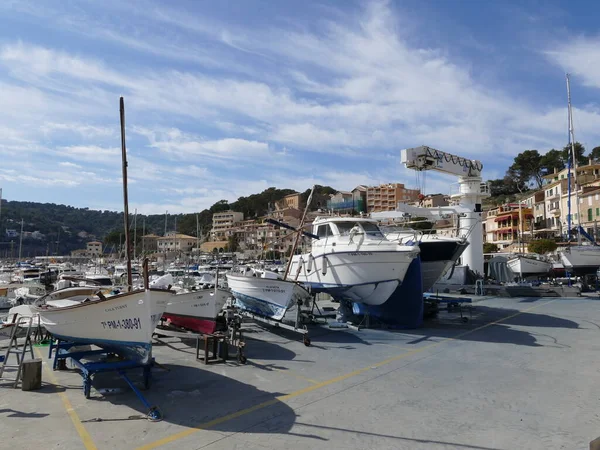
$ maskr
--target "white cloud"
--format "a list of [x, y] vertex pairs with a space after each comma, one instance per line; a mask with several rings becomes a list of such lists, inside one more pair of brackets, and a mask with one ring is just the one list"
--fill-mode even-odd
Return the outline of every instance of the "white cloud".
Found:
[[92, 163], [100, 163], [120, 166], [121, 160], [121, 149], [116, 147], [108, 148], [92, 145], [76, 145], [61, 147], [58, 150], [63, 157], [69, 157], [76, 160]]
[[554, 63], [560, 66], [567, 72], [572, 73], [582, 80], [585, 85], [591, 87], [600, 88], [600, 35], [591, 37], [581, 36], [557, 44], [555, 48], [545, 51], [546, 56]]
[[[91, 40], [86, 52], [46, 47], [39, 43], [11, 42], [0, 46], [0, 89], [4, 108], [0, 112], [0, 151], [30, 161], [33, 154], [63, 159], [59, 169], [70, 169], [73, 183], [86, 181], [75, 173], [85, 167], [88, 177], [99, 182], [118, 182], [121, 156], [118, 146], [118, 95], [125, 95], [128, 124], [129, 176], [149, 210], [204, 208], [225, 197], [230, 200], [273, 186], [306, 190], [313, 182], [347, 190], [358, 184], [413, 180], [414, 173], [400, 170], [397, 160], [398, 149], [424, 144], [446, 151], [483, 160], [490, 173], [516, 153], [530, 147], [542, 150], [565, 145], [566, 117], [564, 99], [532, 103], [473, 75], [477, 63], [455, 58], [451, 49], [418, 47], [409, 34], [420, 27], [406, 20], [385, 2], [370, 3], [360, 12], [335, 13], [335, 22], [324, 17], [310, 26], [233, 27], [208, 17], [201, 20], [160, 4], [109, 1], [94, 24], [94, 5], [71, 8], [62, 4], [56, 11], [35, 8], [24, 11]], [[589, 86], [600, 86], [597, 38], [578, 38], [547, 53], [549, 58], [564, 65]], [[575, 123], [578, 140], [595, 145], [600, 142], [600, 113], [596, 107], [575, 102]], [[129, 20], [127, 30], [110, 18], [126, 11]], [[128, 46], [111, 52], [106, 51], [107, 41]], [[102, 53], [95, 53], [94, 40], [100, 39]], [[125, 65], [116, 64], [118, 60], [134, 55]], [[39, 173], [44, 159], [32, 173]]]
[[59, 163], [60, 166], [65, 167], [81, 169], [83, 167], [79, 165], [71, 162], [65, 161]]

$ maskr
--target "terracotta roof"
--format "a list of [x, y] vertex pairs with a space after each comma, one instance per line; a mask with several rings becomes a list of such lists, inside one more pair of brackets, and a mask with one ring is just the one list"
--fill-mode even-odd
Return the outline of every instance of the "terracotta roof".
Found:
[[198, 239], [195, 237], [183, 234], [175, 234], [177, 235], [173, 235], [164, 237], [159, 237], [158, 240], [178, 239]]

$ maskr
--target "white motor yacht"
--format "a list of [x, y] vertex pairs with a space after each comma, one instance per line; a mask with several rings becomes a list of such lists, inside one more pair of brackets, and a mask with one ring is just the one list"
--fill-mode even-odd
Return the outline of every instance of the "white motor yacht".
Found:
[[386, 239], [375, 220], [364, 218], [342, 217], [317, 217], [313, 223], [313, 235], [315, 235], [310, 252], [300, 255], [294, 255], [292, 259], [288, 279], [295, 280], [310, 288], [314, 292], [326, 292], [336, 299], [372, 305], [382, 305], [403, 281], [409, 266], [419, 253], [419, 247], [404, 245]]

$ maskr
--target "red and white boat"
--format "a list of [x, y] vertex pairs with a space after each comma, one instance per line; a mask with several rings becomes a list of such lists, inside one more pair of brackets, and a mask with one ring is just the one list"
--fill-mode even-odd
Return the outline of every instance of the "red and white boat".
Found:
[[[204, 334], [212, 334], [217, 330], [218, 324], [218, 318], [227, 300], [231, 295], [229, 291], [221, 288], [216, 287], [208, 289], [199, 289], [181, 290], [174, 296], [170, 298], [162, 318], [166, 320], [167, 324]], [[175, 284], [171, 274], [167, 274], [151, 282], [150, 286], [166, 288]]]
[[219, 288], [214, 289], [208, 289], [196, 290], [177, 294], [170, 299], [163, 317], [168, 324], [205, 334], [211, 334], [215, 332], [218, 324], [217, 319], [225, 304], [230, 295], [229, 291]]

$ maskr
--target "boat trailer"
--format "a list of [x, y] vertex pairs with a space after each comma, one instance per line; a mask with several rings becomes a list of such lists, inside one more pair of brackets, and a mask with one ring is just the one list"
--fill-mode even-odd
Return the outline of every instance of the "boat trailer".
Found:
[[158, 407], [150, 404], [128, 376], [127, 371], [142, 369], [143, 373], [143, 385], [145, 390], [149, 387], [151, 378], [151, 370], [156, 363], [153, 357], [149, 363], [142, 363], [122, 358], [114, 353], [102, 350], [68, 351], [74, 347], [84, 345], [89, 346], [89, 344], [58, 340], [52, 340], [49, 347], [49, 358], [52, 358], [52, 353], [55, 349], [53, 364], [53, 370], [66, 369], [66, 360], [70, 359], [81, 372], [83, 380], [83, 392], [87, 400], [90, 396], [93, 376], [98, 373], [107, 372], [117, 372], [126, 382], [147, 409], [146, 418], [152, 422], [157, 422], [163, 419], [162, 413]]

